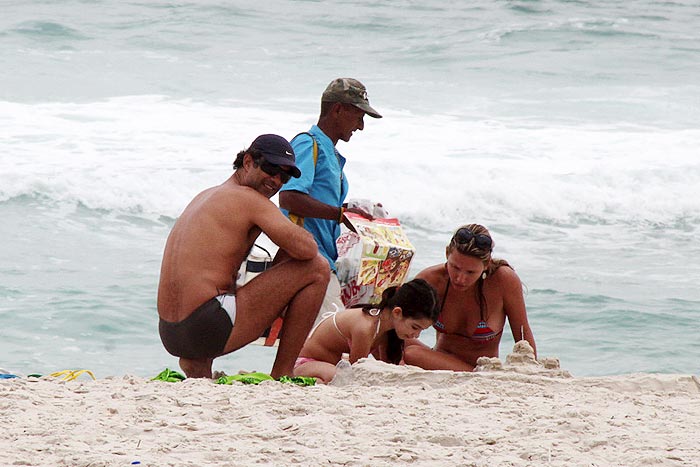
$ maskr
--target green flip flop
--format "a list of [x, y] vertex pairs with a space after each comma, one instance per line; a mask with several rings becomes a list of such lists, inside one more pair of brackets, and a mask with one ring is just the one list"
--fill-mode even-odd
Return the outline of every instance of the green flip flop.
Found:
[[279, 382], [284, 383], [288, 383], [295, 384], [301, 386], [314, 386], [316, 383], [316, 378], [312, 377], [298, 376], [289, 377], [291, 376], [283, 376], [278, 379]]
[[[247, 373], [221, 377], [216, 380], [216, 384], [224, 384], [231, 385], [235, 381], [241, 382], [245, 384], [258, 384], [264, 381], [276, 381], [270, 375], [259, 372], [253, 372], [251, 373]], [[316, 379], [312, 377], [307, 377], [299, 376], [293, 377], [287, 376], [283, 376], [276, 380], [277, 381], [283, 383], [289, 383], [304, 386], [312, 386], [316, 384]]]
[[224, 384], [231, 385], [235, 381], [241, 382], [245, 384], [258, 384], [264, 381], [271, 380], [275, 380], [269, 375], [264, 373], [258, 372], [251, 372], [253, 373], [237, 374], [238, 375], [223, 376], [217, 379], [216, 382], [218, 384]]
[[179, 382], [183, 381], [186, 377], [180, 373], [176, 371], [167, 368], [150, 380], [154, 381]]

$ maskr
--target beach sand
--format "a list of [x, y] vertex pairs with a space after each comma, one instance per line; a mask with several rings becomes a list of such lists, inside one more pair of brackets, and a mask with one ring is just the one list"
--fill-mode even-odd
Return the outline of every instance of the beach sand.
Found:
[[506, 360], [482, 359], [479, 371], [471, 373], [431, 372], [364, 359], [342, 373], [332, 385], [304, 387], [270, 381], [257, 385], [218, 385], [209, 380], [187, 380], [175, 384], [131, 376], [61, 381], [54, 378], [23, 378], [0, 380], [0, 466], [322, 466], [700, 466], [700, 382], [691, 375], [646, 374], [577, 378], [558, 368], [556, 358], [534, 363], [526, 343], [518, 343]]

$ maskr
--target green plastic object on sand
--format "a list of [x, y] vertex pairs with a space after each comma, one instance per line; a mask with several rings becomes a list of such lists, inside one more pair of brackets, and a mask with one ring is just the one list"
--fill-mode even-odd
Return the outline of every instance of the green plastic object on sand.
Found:
[[[258, 384], [264, 381], [275, 381], [274, 378], [267, 374], [259, 372], [252, 372], [250, 373], [239, 374], [228, 376], [222, 376], [216, 379], [214, 383], [230, 385], [237, 381], [246, 384]], [[174, 370], [167, 368], [150, 380], [155, 381], [180, 382], [186, 379], [184, 375]], [[301, 386], [312, 386], [316, 384], [316, 379], [312, 377], [295, 376], [297, 377], [283, 376], [276, 381], [283, 383], [289, 383]]]
[[[264, 381], [275, 381], [274, 378], [267, 374], [259, 372], [254, 372], [250, 373], [219, 377], [216, 381], [217, 384], [224, 384], [231, 385], [235, 381], [244, 383], [245, 384], [258, 384]], [[290, 383], [302, 386], [312, 386], [316, 384], [316, 379], [312, 377], [304, 377], [300, 376], [296, 377], [282, 376], [277, 381], [284, 383]]]
[[252, 372], [250, 373], [222, 376], [216, 380], [216, 384], [225, 384], [229, 385], [236, 381], [241, 382], [247, 384], [258, 384], [264, 381], [273, 381], [274, 379], [269, 375], [264, 373], [258, 372]]
[[316, 378], [312, 377], [298, 376], [289, 377], [291, 376], [283, 376], [278, 379], [279, 382], [284, 383], [290, 383], [295, 384], [301, 386], [314, 386], [316, 383]]
[[183, 381], [186, 377], [180, 373], [176, 371], [167, 368], [150, 380], [154, 381], [179, 382]]

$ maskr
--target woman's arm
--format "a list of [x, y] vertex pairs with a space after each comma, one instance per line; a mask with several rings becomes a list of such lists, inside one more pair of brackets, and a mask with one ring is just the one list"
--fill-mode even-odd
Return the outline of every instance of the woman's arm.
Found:
[[530, 327], [527, 316], [521, 281], [515, 271], [507, 267], [503, 267], [498, 270], [503, 272], [501, 279], [501, 287], [503, 295], [503, 302], [504, 312], [508, 319], [514, 341], [527, 340], [535, 352], [536, 358], [537, 351], [533, 333]]
[[427, 370], [473, 371], [475, 367], [453, 355], [431, 349], [427, 345], [417, 340], [415, 340], [404, 348], [404, 364], [417, 366]]

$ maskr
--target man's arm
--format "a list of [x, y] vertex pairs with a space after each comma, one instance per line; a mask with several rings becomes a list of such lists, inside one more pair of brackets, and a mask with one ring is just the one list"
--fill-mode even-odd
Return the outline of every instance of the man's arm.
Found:
[[296, 225], [286, 218], [272, 202], [265, 198], [250, 205], [250, 211], [252, 214], [252, 221], [277, 245], [288, 253], [290, 257], [300, 260], [306, 260], [314, 258], [318, 253], [318, 247], [312, 235], [304, 229]]

